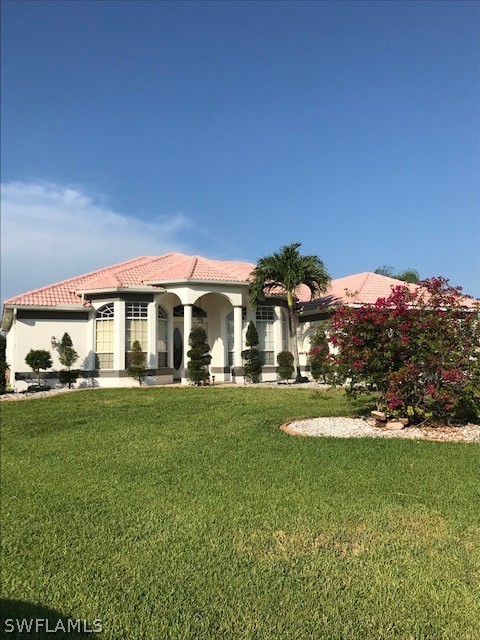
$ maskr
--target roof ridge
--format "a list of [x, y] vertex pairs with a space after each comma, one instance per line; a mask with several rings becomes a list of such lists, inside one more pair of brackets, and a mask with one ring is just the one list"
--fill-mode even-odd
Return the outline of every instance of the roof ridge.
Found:
[[118, 266], [125, 265], [140, 259], [151, 257], [149, 256], [139, 256], [139, 257], [131, 259], [92, 271], [78, 276], [74, 276], [58, 282], [33, 289], [8, 298], [10, 299], [5, 300], [3, 304], [8, 304], [12, 300], [28, 295], [42, 292], [42, 291], [63, 285], [79, 280], [99, 274], [103, 272], [106, 272]]
[[[185, 255], [180, 253], [174, 252], [168, 252], [170, 253], [159, 255], [161, 256], [141, 256], [145, 258], [150, 258], [150, 262], [158, 261], [173, 255]], [[127, 266], [122, 269], [115, 271], [116, 275], [118, 273], [124, 273], [124, 272], [129, 270], [129, 266]], [[136, 268], [135, 266], [131, 266], [132, 269]], [[148, 262], [147, 262], [143, 264], [148, 264]]]
[[372, 272], [367, 272], [369, 271], [365, 272], [365, 277], [359, 288], [357, 292], [357, 296], [358, 295], [365, 285], [369, 277]]
[[196, 256], [192, 256], [190, 264], [189, 269], [187, 272], [187, 279], [193, 278], [192, 277], [198, 262], [199, 256], [195, 255]]

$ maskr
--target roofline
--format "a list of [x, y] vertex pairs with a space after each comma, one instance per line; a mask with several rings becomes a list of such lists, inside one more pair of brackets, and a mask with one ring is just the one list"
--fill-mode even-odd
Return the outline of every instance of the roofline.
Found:
[[83, 296], [88, 294], [107, 293], [130, 292], [130, 291], [147, 293], [158, 292], [162, 293], [166, 291], [164, 288], [162, 289], [150, 287], [134, 286], [129, 287], [104, 288], [98, 289], [90, 289], [76, 290], [74, 294]]
[[4, 304], [4, 310], [10, 309], [31, 310], [33, 309], [38, 310], [50, 310], [54, 309], [62, 311], [68, 311], [83, 312], [87, 311], [91, 308], [90, 305], [40, 305], [30, 304], [32, 305], [21, 304], [17, 305], [17, 304], [10, 303], [8, 304]]
[[210, 284], [225, 285], [248, 286], [251, 284], [249, 281], [227, 280], [214, 280], [204, 279], [184, 278], [179, 279], [165, 280], [156, 280], [148, 281], [148, 284], [155, 285], [182, 284]]

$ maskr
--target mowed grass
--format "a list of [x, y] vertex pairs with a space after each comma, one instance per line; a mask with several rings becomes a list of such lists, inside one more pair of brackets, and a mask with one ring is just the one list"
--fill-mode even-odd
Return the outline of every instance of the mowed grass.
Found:
[[480, 445], [367, 439], [306, 438], [289, 436], [277, 429], [280, 422], [297, 417], [365, 414], [371, 407], [371, 400], [349, 401], [342, 392], [273, 389], [165, 388], [153, 389], [97, 390], [2, 405], [2, 597], [18, 603], [5, 607], [3, 616], [18, 617], [32, 605], [55, 612], [50, 615], [102, 621], [104, 638], [131, 640], [244, 638], [248, 639], [426, 639], [479, 640], [480, 628]]

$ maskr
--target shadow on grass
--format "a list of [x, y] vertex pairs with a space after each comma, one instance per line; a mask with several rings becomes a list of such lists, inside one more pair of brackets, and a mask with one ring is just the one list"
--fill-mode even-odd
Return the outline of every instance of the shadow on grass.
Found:
[[42, 605], [16, 600], [2, 599], [0, 601], [0, 636], [1, 640], [30, 638], [41, 639], [58, 639], [62, 638], [87, 640], [99, 637], [100, 621], [91, 622], [83, 619], [72, 619], [53, 609], [48, 608]]

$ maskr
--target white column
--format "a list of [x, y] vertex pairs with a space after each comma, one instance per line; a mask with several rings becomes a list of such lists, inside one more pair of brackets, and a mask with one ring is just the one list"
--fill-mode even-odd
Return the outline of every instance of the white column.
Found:
[[184, 304], [184, 325], [183, 346], [184, 348], [183, 359], [184, 377], [186, 377], [187, 366], [188, 362], [187, 352], [190, 350], [189, 341], [190, 335], [192, 328], [192, 304]]
[[158, 364], [157, 339], [157, 307], [154, 301], [148, 304], [147, 313], [147, 343], [146, 366], [149, 369], [157, 368]]
[[83, 364], [83, 369], [88, 371], [89, 370], [95, 370], [95, 327], [96, 311], [92, 310], [89, 315], [89, 318], [87, 323], [86, 338], [86, 346], [87, 344], [86, 352], [87, 354]]
[[276, 359], [277, 354], [283, 350], [282, 337], [282, 312], [281, 307], [275, 305], [274, 310], [274, 318], [275, 316], [274, 325], [274, 350], [275, 354], [274, 359], [276, 364], [277, 360]]
[[125, 302], [121, 300], [114, 302], [114, 369], [121, 371], [125, 369]]
[[242, 306], [234, 306], [234, 356], [233, 361], [234, 367], [242, 367], [242, 359], [241, 355], [242, 347]]
[[174, 321], [173, 312], [172, 308], [167, 310], [168, 316], [168, 323], [167, 327], [168, 335], [167, 348], [168, 352], [167, 357], [167, 366], [173, 369], [174, 363], [173, 347], [174, 333]]

